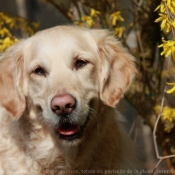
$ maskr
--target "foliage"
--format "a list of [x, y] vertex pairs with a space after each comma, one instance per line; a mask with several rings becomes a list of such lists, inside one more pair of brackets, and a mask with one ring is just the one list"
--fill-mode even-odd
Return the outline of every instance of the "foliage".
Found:
[[[109, 2], [108, 1], [109, 9], [109, 10], [102, 8], [98, 7], [100, 8], [97, 10], [96, 9], [95, 3], [88, 4], [88, 1], [85, 1], [84, 3], [80, 1], [82, 9], [80, 10], [77, 9], [77, 10], [82, 12], [83, 13], [79, 13], [79, 16], [75, 15], [78, 13], [75, 13], [75, 6], [72, 5], [72, 9], [69, 10], [72, 11], [74, 9], [74, 13], [71, 14], [70, 17], [74, 24], [84, 27], [93, 28], [109, 28], [113, 29], [114, 35], [119, 36], [117, 37], [121, 38], [125, 29], [125, 27], [120, 25], [122, 21], [123, 23], [124, 19], [121, 15], [121, 12], [114, 8], [114, 6], [112, 10], [112, 4], [115, 4], [113, 0]], [[91, 6], [92, 4], [92, 8]]]
[[39, 27], [39, 23], [35, 23], [35, 22], [32, 23], [30, 22], [26, 19], [22, 18], [18, 16], [11, 16], [5, 13], [1, 12], [0, 13], [0, 53], [4, 51], [9, 47], [14, 44], [14, 43], [18, 41], [17, 37], [14, 35], [13, 36], [12, 30], [17, 32], [19, 30], [23, 30], [23, 34], [24, 33], [28, 36], [29, 36], [33, 35], [38, 28]]
[[[161, 53], [161, 55], [165, 55], [165, 57], [172, 57], [175, 62], [175, 40], [174, 42], [175, 36], [175, 2], [172, 0], [162, 0], [160, 5], [155, 9], [155, 11], [160, 10], [159, 14], [159, 18], [156, 19], [155, 22], [161, 22], [161, 30], [165, 33], [172, 33], [172, 37], [173, 39], [168, 38], [168, 40], [164, 40], [166, 39], [162, 38], [162, 42], [164, 42], [157, 47], [161, 48], [162, 46], [163, 50]], [[174, 117], [174, 113], [175, 109], [167, 106], [163, 108], [162, 113], [162, 119], [165, 127], [165, 131], [170, 132], [174, 127], [175, 122]], [[168, 94], [173, 93], [175, 90], [175, 83], [169, 83], [167, 84], [173, 86], [172, 89], [168, 90], [167, 91]]]
[[[164, 106], [161, 112], [162, 118], [161, 117], [163, 124], [164, 122], [164, 130], [168, 133], [170, 133], [173, 128], [174, 128], [175, 124], [175, 109], [168, 106]], [[160, 105], [159, 105], [154, 108], [156, 112], [157, 116], [159, 114], [161, 106], [160, 108]]]
[[[155, 110], [158, 116], [157, 119], [156, 123], [156, 127], [153, 132], [155, 134], [154, 137], [154, 142], [156, 150], [156, 154], [159, 161], [160, 163], [164, 158], [168, 162], [167, 164], [169, 169], [174, 169], [175, 165], [174, 163], [175, 157], [174, 151], [171, 150], [174, 148], [172, 133], [174, 132], [175, 124], [175, 106], [171, 107], [170, 105], [165, 105], [165, 100], [169, 100], [165, 93], [166, 92], [169, 94], [174, 93], [175, 89], [175, 83], [166, 83], [169, 85], [174, 86], [170, 89], [168, 91], [165, 84], [164, 87], [164, 91], [161, 102], [161, 106], [157, 105], [155, 108]], [[171, 79], [171, 73], [170, 67], [174, 63], [171, 63], [171, 58], [174, 62], [175, 60], [175, 40], [174, 42], [175, 36], [175, 1], [173, 0], [161, 0], [161, 2], [159, 6], [155, 9], [155, 11], [159, 10], [159, 18], [156, 19], [155, 22], [161, 22], [161, 26], [162, 34], [167, 38], [162, 37], [162, 44], [159, 45], [158, 48], [163, 48], [163, 50], [160, 54], [165, 56], [165, 58], [168, 57], [167, 72], [166, 81]], [[162, 139], [168, 139], [168, 141], [167, 142], [161, 141], [161, 142], [164, 146], [162, 148], [166, 150], [166, 154], [160, 157], [158, 151], [156, 144], [156, 135], [155, 133], [158, 128], [157, 127], [159, 120], [160, 116], [162, 121], [164, 131], [169, 134], [168, 135], [159, 130], [161, 140]], [[172, 97], [170, 98], [174, 100], [172, 95]]]

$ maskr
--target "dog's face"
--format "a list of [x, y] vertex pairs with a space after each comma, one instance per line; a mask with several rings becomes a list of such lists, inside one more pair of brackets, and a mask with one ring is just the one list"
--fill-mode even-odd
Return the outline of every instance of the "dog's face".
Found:
[[27, 54], [26, 68], [28, 83], [29, 95], [35, 106], [41, 109], [45, 121], [51, 125], [57, 132], [61, 139], [73, 140], [81, 137], [86, 124], [88, 121], [92, 108], [92, 99], [98, 99], [98, 90], [97, 65], [99, 65], [99, 60], [97, 50], [97, 46], [89, 34], [82, 31], [72, 30], [68, 28], [68, 30], [60, 29], [38, 34], [31, 42], [33, 43], [30, 47], [31, 52]]
[[[1, 86], [5, 86], [6, 81], [10, 82], [11, 86], [15, 87], [11, 95], [15, 94], [16, 99], [10, 98], [6, 98], [6, 100], [1, 102], [1, 105], [5, 107], [12, 115], [13, 118], [17, 118], [25, 110], [24, 101], [26, 101], [25, 97], [31, 100], [39, 116], [42, 116], [44, 120], [56, 133], [60, 139], [68, 141], [79, 141], [86, 134], [84, 130], [90, 125], [89, 122], [93, 118], [97, 117], [101, 107], [101, 103], [113, 107], [116, 105], [121, 97], [130, 84], [135, 72], [136, 72], [132, 58], [116, 39], [109, 35], [107, 31], [99, 30], [87, 30], [75, 27], [62, 26], [43, 31], [28, 39], [19, 43], [4, 54], [7, 58], [3, 60], [1, 67], [1, 75], [3, 75], [15, 72], [15, 74], [5, 80], [0, 79]], [[5, 93], [0, 93], [2, 97], [9, 96]], [[18, 106], [15, 110], [10, 107], [11, 105]], [[2, 71], [6, 66], [9, 65], [9, 69]]]

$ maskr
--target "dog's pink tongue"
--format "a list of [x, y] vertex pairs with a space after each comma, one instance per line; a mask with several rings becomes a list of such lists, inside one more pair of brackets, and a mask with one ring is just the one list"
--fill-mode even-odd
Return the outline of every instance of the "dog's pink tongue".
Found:
[[77, 132], [78, 132], [79, 127], [77, 126], [63, 126], [65, 127], [60, 127], [58, 128], [58, 132], [63, 135], [67, 135], [68, 137], [68, 135], [72, 135], [76, 133]]

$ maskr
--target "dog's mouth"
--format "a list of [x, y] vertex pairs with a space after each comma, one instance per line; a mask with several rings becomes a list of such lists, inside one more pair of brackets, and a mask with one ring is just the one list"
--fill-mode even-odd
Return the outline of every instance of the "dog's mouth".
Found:
[[83, 132], [87, 125], [89, 121], [90, 117], [90, 115], [88, 115], [84, 124], [80, 126], [76, 124], [70, 122], [66, 122], [58, 126], [56, 133], [58, 134], [59, 138], [63, 140], [72, 141], [78, 139], [79, 139], [83, 136]]
[[72, 140], [77, 139], [81, 137], [81, 128], [77, 125], [73, 125], [69, 123], [66, 123], [64, 124], [59, 127], [58, 128], [57, 133], [58, 131], [59, 138], [66, 140]]

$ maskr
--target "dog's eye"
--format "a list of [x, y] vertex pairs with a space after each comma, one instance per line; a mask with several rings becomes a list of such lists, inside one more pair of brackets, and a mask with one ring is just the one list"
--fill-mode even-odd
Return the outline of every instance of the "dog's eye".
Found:
[[44, 69], [40, 67], [37, 68], [32, 72], [38, 75], [44, 75], [44, 77], [46, 73]]
[[78, 69], [83, 67], [88, 63], [86, 61], [82, 60], [77, 60], [75, 64], [75, 68]]

